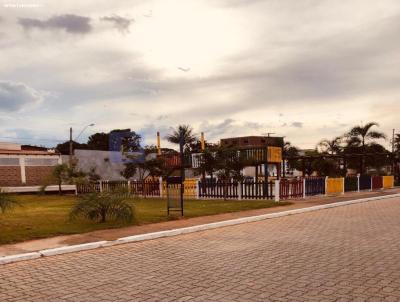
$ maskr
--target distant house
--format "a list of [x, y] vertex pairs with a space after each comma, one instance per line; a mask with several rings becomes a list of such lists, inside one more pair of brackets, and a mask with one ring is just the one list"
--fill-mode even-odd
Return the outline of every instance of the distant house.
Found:
[[53, 150], [49, 150], [45, 148], [32, 146], [22, 145], [14, 143], [4, 142], [0, 142], [0, 187], [4, 187], [30, 185], [30, 186], [43, 184], [44, 179], [49, 177], [54, 167], [61, 162], [61, 156]]

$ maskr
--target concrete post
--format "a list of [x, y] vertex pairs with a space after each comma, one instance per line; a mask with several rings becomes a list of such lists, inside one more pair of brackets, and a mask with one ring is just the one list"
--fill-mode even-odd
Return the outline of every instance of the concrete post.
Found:
[[358, 187], [357, 192], [360, 192], [360, 175], [357, 175]]
[[343, 178], [342, 190], [342, 194], [345, 194], [345, 178]]
[[200, 199], [200, 191], [199, 180], [196, 180], [196, 199]]
[[276, 180], [275, 183], [275, 202], [279, 202], [280, 200], [280, 180]]
[[128, 194], [130, 197], [131, 193], [131, 183], [129, 179], [127, 182], [128, 189], [127, 187]]
[[101, 194], [103, 192], [103, 188], [102, 184], [103, 184], [102, 180], [99, 180], [99, 190]]
[[159, 187], [160, 197], [163, 197], [163, 181], [162, 177], [159, 177]]
[[371, 178], [371, 186], [370, 190], [372, 193], [373, 189], [373, 176], [369, 177]]
[[24, 186], [26, 183], [26, 177], [25, 160], [25, 156], [21, 156], [19, 159], [20, 170], [21, 178], [21, 182]]
[[325, 194], [327, 197], [328, 193], [328, 177], [326, 177], [325, 180]]
[[242, 200], [242, 184], [239, 180], [238, 183], [238, 200]]
[[306, 199], [306, 178], [303, 178], [303, 198]]

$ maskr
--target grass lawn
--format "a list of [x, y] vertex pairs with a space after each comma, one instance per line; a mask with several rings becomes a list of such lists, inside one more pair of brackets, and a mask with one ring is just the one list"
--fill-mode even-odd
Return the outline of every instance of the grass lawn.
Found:
[[[40, 195], [18, 195], [16, 198], [20, 205], [5, 213], [0, 215], [0, 244], [13, 243], [33, 239], [50, 237], [60, 235], [82, 233], [101, 229], [114, 228], [130, 225], [128, 224], [114, 222], [100, 223], [84, 220], [69, 221], [68, 216], [70, 210], [72, 206], [76, 201], [76, 196]], [[276, 203], [272, 201], [243, 201], [231, 200], [227, 201], [219, 200], [185, 200], [185, 218], [224, 213], [286, 205], [290, 203]], [[166, 208], [166, 200], [160, 199], [134, 199], [136, 214], [136, 221], [130, 224], [144, 224], [170, 220], [175, 218], [168, 218]]]

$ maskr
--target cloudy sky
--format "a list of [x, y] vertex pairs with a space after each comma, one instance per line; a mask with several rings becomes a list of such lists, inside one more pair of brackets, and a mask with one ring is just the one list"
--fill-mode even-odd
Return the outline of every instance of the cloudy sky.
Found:
[[34, 0], [30, 1], [0, 0], [0, 140], [51, 146], [68, 138], [68, 130], [71, 125], [77, 134], [86, 124], [96, 123], [79, 138], [84, 141], [91, 133], [119, 128], [130, 128], [142, 134], [147, 143], [154, 143], [156, 130], [166, 135], [170, 128], [181, 123], [191, 124], [197, 132], [204, 131], [207, 139], [215, 142], [221, 137], [273, 132], [304, 148], [313, 147], [321, 138], [330, 138], [343, 133], [353, 125], [373, 121], [379, 122], [383, 131], [390, 135], [392, 128], [399, 128], [398, 115], [400, 108], [400, 0], [366, 0], [145, 0], [94, 0], [76, 1]]

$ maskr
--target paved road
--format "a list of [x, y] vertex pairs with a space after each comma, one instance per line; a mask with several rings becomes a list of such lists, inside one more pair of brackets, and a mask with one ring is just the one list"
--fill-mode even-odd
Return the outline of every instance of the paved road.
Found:
[[400, 199], [391, 199], [336, 208], [203, 232], [156, 240], [52, 257], [0, 266], [0, 301], [190, 301], [400, 301]]

